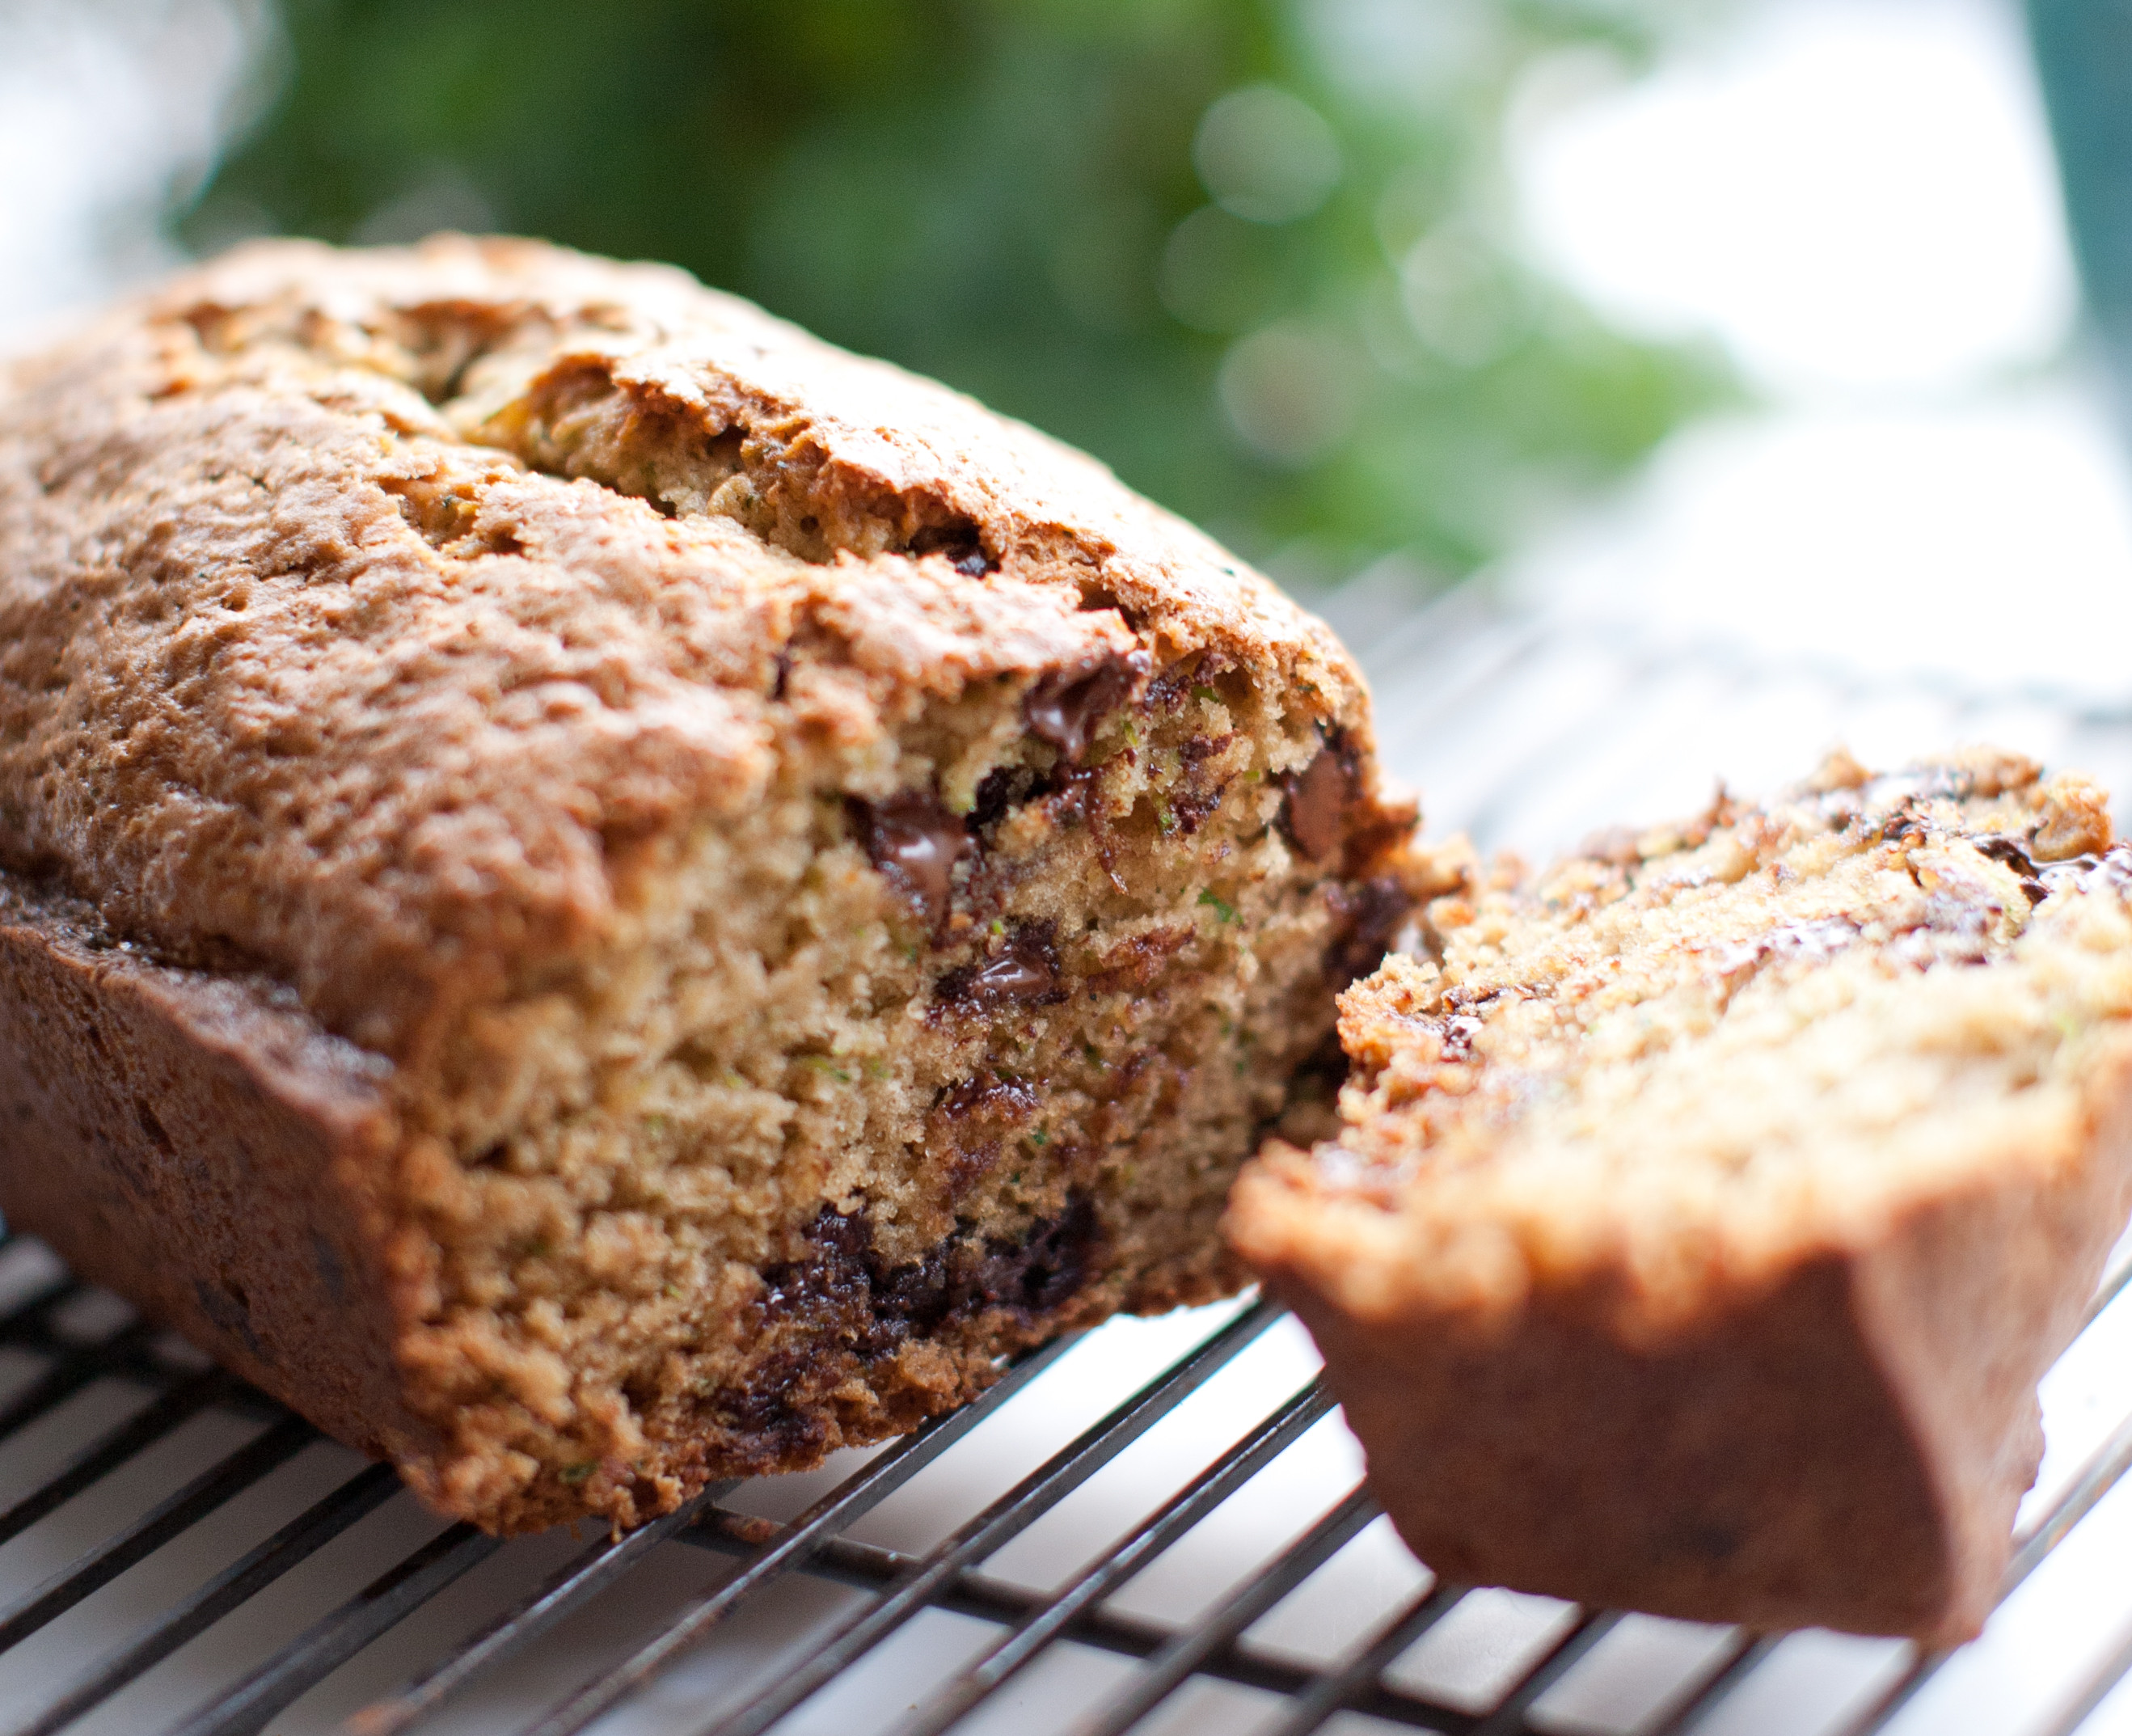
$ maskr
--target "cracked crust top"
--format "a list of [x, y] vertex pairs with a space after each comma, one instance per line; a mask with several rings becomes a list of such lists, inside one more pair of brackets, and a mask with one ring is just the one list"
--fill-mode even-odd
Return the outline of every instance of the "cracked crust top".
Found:
[[[791, 704], [804, 730], [833, 744], [854, 720], [1044, 666], [1097, 670], [1139, 643], [1170, 660], [1202, 647], [1277, 674], [1321, 731], [1368, 748], [1361, 678], [1327, 630], [1200, 534], [1131, 494], [1095, 463], [940, 387], [841, 352], [666, 267], [614, 265], [534, 243], [440, 238], [413, 249], [348, 252], [300, 242], [251, 245], [117, 310], [62, 347], [12, 365], [0, 393], [0, 866], [58, 881], [175, 962], [261, 969], [291, 983], [327, 1026], [406, 1065], [421, 1061], [469, 1009], [586, 973], [645, 917], [631, 892], [699, 824], [749, 809], [779, 774], [769, 706]], [[788, 647], [826, 633], [844, 643], [838, 671], [792, 681]]]

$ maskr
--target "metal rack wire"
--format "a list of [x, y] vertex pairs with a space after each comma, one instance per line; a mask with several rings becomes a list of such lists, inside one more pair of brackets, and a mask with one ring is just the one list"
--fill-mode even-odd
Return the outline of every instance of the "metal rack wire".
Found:
[[[1322, 1670], [1254, 1654], [1242, 1637], [1260, 1618], [1306, 1582], [1376, 1517], [1365, 1492], [1349, 1490], [1198, 1621], [1174, 1628], [1104, 1612], [1104, 1599], [1294, 1445], [1331, 1407], [1315, 1379], [1288, 1397], [1188, 1483], [1049, 1594], [1021, 1592], [983, 1577], [980, 1565], [1173, 1411], [1276, 1322], [1280, 1310], [1262, 1301], [1238, 1314], [921, 1556], [852, 1541], [849, 1527], [1044, 1373], [1071, 1345], [1055, 1344], [1020, 1361], [986, 1397], [889, 1447], [789, 1523], [770, 1522], [733, 1510], [723, 1485], [641, 1531], [595, 1541], [404, 1687], [357, 1714], [348, 1728], [367, 1736], [415, 1729], [660, 1548], [688, 1542], [731, 1558], [732, 1567], [627, 1655], [547, 1711], [532, 1729], [540, 1736], [583, 1731], [655, 1680], [783, 1575], [824, 1575], [865, 1594], [794, 1665], [729, 1703], [707, 1706], [690, 1729], [738, 1736], [769, 1730], [924, 1609], [945, 1609], [984, 1622], [994, 1633], [978, 1654], [893, 1727], [900, 1736], [931, 1736], [954, 1727], [1053, 1645], [1077, 1642], [1138, 1661], [1125, 1687], [1074, 1727], [1087, 1736], [1136, 1730], [1193, 1676], [1216, 1677], [1281, 1696], [1278, 1736], [1304, 1736], [1344, 1710], [1451, 1736], [1501, 1736], [1535, 1730], [1533, 1706], [1615, 1628], [1618, 1613], [1580, 1609], [1485, 1711], [1447, 1704], [1386, 1680], [1386, 1668], [1468, 1597], [1464, 1587], [1433, 1584]], [[230, 1408], [262, 1425], [252, 1438], [0, 1611], [0, 1653], [19, 1645], [316, 1440], [310, 1426], [218, 1371], [201, 1372], [132, 1322], [83, 1341], [58, 1330], [54, 1317], [79, 1287], [63, 1275], [44, 1283], [0, 1317], [0, 1342], [46, 1359], [45, 1371], [0, 1411], [0, 1440], [31, 1426], [93, 1380], [116, 1376], [156, 1391], [145, 1409], [79, 1448], [65, 1467], [0, 1512], [0, 1540], [14, 1538], [209, 1406]], [[235, 1736], [261, 1730], [344, 1662], [506, 1545], [455, 1524], [414, 1551], [173, 1726], [186, 1736]], [[26, 1734], [66, 1729], [392, 1498], [398, 1486], [387, 1469], [367, 1465], [166, 1609], [14, 1726]], [[2132, 1416], [2127, 1416], [2023, 1533], [2001, 1596], [2017, 1589], [2132, 1467]], [[1645, 1729], [1668, 1736], [1701, 1727], [1771, 1654], [1783, 1637], [1737, 1632]], [[1886, 1726], [1944, 1662], [1947, 1654], [1912, 1650], [1895, 1678], [1839, 1729], [1857, 1736]], [[2132, 1666], [2132, 1649], [2120, 1646], [2101, 1661], [2052, 1728], [2072, 1730]], [[2132, 1260], [2115, 1268], [2090, 1312], [2093, 1320], [2132, 1282]]]
[[[324, 1489], [242, 1546], [205, 1552], [142, 1622], [60, 1645], [31, 1686], [7, 1676], [10, 1662], [154, 1559], [181, 1554], [223, 1514], [322, 1445], [311, 1426], [81, 1286], [33, 1243], [0, 1240], [0, 1355], [15, 1371], [0, 1396], [0, 1728], [36, 1736], [66, 1730], [153, 1729], [199, 1736], [319, 1728], [344, 1714], [314, 1692], [397, 1635], [433, 1626], [425, 1652], [340, 1725], [360, 1736], [490, 1727], [563, 1736], [600, 1724], [741, 1736], [824, 1728], [819, 1708], [928, 1621], [953, 1618], [958, 1649], [909, 1696], [884, 1695], [857, 1724], [844, 1701], [833, 1727], [924, 1736], [1021, 1728], [1100, 1736], [1145, 1730], [1430, 1729], [1453, 1736], [1550, 1736], [1597, 1727], [1656, 1736], [1766, 1727], [1864, 1734], [1911, 1724], [1951, 1655], [1887, 1644], [1812, 1717], [1757, 1726], [1737, 1714], [1799, 1655], [1796, 1636], [1714, 1632], [1645, 1680], [1640, 1705], [1609, 1724], [1562, 1709], [1563, 1695], [1646, 1618], [1553, 1605], [1482, 1694], [1447, 1690], [1409, 1665], [1493, 1594], [1410, 1578], [1382, 1608], [1359, 1601], [1333, 1610], [1342, 1642], [1311, 1655], [1261, 1642], [1275, 1612], [1345, 1596], [1327, 1570], [1380, 1522], [1352, 1473], [1319, 1480], [1256, 1560], [1178, 1619], [1157, 1619], [1119, 1596], [1321, 1431], [1340, 1425], [1308, 1368], [1254, 1387], [1246, 1413], [1179, 1479], [1136, 1484], [1132, 1512], [1038, 1585], [998, 1568], [1004, 1552], [1292, 1325], [1265, 1301], [1205, 1313], [1196, 1339], [1047, 1450], [992, 1499], [978, 1485], [943, 1532], [920, 1547], [888, 1546], [861, 1533], [913, 1483], [993, 1435], [1030, 1396], [1057, 1390], [1063, 1364], [1097, 1352], [1102, 1334], [1050, 1345], [1016, 1362], [984, 1398], [864, 1459], [789, 1519], [750, 1511], [758, 1486], [718, 1485], [675, 1513], [621, 1538], [599, 1536], [508, 1584], [493, 1573], [532, 1550], [455, 1524], [420, 1536], [365, 1576], [342, 1565], [320, 1611], [228, 1668], [206, 1696], [142, 1698], [185, 1650], [263, 1607], [404, 1498], [389, 1471], [339, 1457]], [[1670, 681], [1712, 657], [1582, 637], [1573, 652], [1615, 660], [1579, 701], [1527, 719], [1512, 762], [1478, 780], [1465, 818], [1502, 835], [1528, 824], [1489, 791], [1545, 783], [1537, 773], [1574, 759], [1582, 797], [1635, 812], [1625, 767], [1649, 767], [1650, 712]], [[1553, 691], [1566, 642], [1527, 622], [1471, 617], [1385, 640], [1376, 667], [1389, 741], [1429, 741], [1456, 766], [1462, 714], [1483, 685], [1496, 708]], [[2100, 1509], [2132, 1465], [2132, 1378], [2025, 1512], [2001, 1599], [2014, 1598]], [[600, 1651], [596, 1666], [534, 1708], [475, 1715], [498, 1683], [516, 1682], [657, 1562], [685, 1587]], [[2132, 1666], [2132, 1582], [2120, 1626], [2023, 1710], [2024, 1729], [2069, 1734], [2090, 1719]], [[2053, 751], [2079, 751], [2106, 775], [2132, 763], [2132, 714], [2022, 697]], [[210, 1417], [242, 1437], [102, 1524], [102, 1493]], [[779, 1618], [741, 1668], [690, 1678], [704, 1656], [800, 1583], [834, 1590], [805, 1622]], [[1920, 689], [1918, 727], [1954, 739], [2010, 714], [2006, 695]], [[1803, 710], [1802, 733], [1890, 691], [1818, 672], [1827, 704]], [[2085, 1333], [2116, 1330], [2132, 1260], [2122, 1258], [2094, 1302]], [[10, 1490], [9, 1452], [40, 1431], [60, 1431], [37, 1474]], [[1727, 704], [1753, 705], [1757, 685], [1799, 680], [1798, 672], [1742, 666], [1726, 679]], [[14, 1556], [31, 1541], [86, 1537], [31, 1579]], [[123, 1412], [62, 1427], [102, 1387], [133, 1394]], [[1193, 1695], [1211, 1683], [1245, 1696], [1193, 1712]], [[1063, 1657], [1079, 1690], [1058, 1691]], [[1501, 734], [1473, 717], [1498, 756]]]

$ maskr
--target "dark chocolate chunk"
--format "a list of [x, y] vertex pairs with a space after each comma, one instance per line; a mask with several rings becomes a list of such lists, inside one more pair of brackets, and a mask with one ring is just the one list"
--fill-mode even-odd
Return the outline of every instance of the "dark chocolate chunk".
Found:
[[957, 1008], [983, 1009], [1007, 1005], [1052, 1005], [1067, 999], [1060, 983], [1060, 966], [1052, 930], [1049, 924], [1023, 924], [1011, 930], [999, 950], [982, 962], [959, 967], [944, 974], [935, 988], [936, 1004]]
[[1031, 733], [1059, 749], [1068, 762], [1079, 761], [1101, 720], [1129, 698], [1152, 666], [1147, 654], [1137, 651], [1093, 666], [1048, 671], [1030, 690], [1024, 702], [1024, 715]]
[[936, 933], [946, 919], [953, 896], [952, 872], [957, 862], [976, 849], [963, 820], [947, 810], [930, 793], [911, 791], [900, 793], [877, 805], [852, 798], [848, 801], [854, 824], [871, 861], [925, 924]]
[[1180, 764], [1188, 770], [1195, 768], [1203, 762], [1224, 753], [1235, 740], [1233, 732], [1217, 737], [1194, 734], [1180, 743], [1178, 750]]
[[1046, 780], [1032, 767], [1001, 766], [995, 768], [981, 781], [976, 791], [973, 807], [967, 823], [971, 832], [982, 835], [987, 834], [1015, 808], [1048, 791]]
[[1174, 709], [1195, 687], [1209, 685], [1221, 675], [1236, 667], [1232, 661], [1221, 652], [1210, 650], [1193, 660], [1172, 665], [1151, 683], [1145, 699], [1150, 710], [1164, 711]]
[[1336, 935], [1326, 955], [1327, 981], [1339, 988], [1376, 970], [1381, 965], [1399, 929], [1412, 911], [1412, 898], [1398, 881], [1385, 877], [1357, 885], [1335, 882], [1327, 887], [1327, 903], [1338, 922]]
[[1347, 833], [1349, 812], [1361, 795], [1359, 774], [1352, 750], [1337, 737], [1326, 743], [1314, 758], [1299, 773], [1289, 774], [1284, 778], [1287, 796], [1283, 811], [1284, 830], [1307, 858], [1316, 863], [1328, 862], [1340, 853]]
[[1169, 796], [1169, 809], [1175, 827], [1187, 835], [1193, 835], [1220, 805], [1228, 784], [1227, 779], [1210, 785], [1202, 781], [1204, 765], [1224, 753], [1235, 741], [1233, 733], [1216, 737], [1194, 734], [1179, 744], [1178, 753], [1182, 779]]
[[891, 1354], [910, 1336], [993, 1307], [1031, 1315], [1057, 1307], [1087, 1284], [1101, 1241], [1093, 1205], [1075, 1195], [1059, 1215], [1038, 1220], [1021, 1238], [979, 1241], [968, 1231], [930, 1248], [917, 1261], [891, 1266], [875, 1246], [872, 1214], [864, 1205], [846, 1214], [825, 1204], [804, 1230], [801, 1258], [761, 1268], [763, 1325], [790, 1325], [819, 1343], [773, 1351], [758, 1365], [748, 1386], [715, 1394], [713, 1404], [734, 1427], [775, 1434], [836, 1386], [852, 1357], [862, 1362]]
[[977, 526], [972, 519], [958, 518], [940, 525], [927, 526], [918, 531], [910, 542], [909, 551], [915, 558], [935, 554], [948, 560], [959, 575], [976, 579], [997, 569], [999, 563], [986, 553]]
[[1100, 1244], [1100, 1227], [1092, 1200], [1075, 1195], [1058, 1216], [1038, 1220], [1017, 1243], [987, 1243], [983, 1257], [967, 1263], [957, 1275], [953, 1306], [957, 1313], [972, 1313], [985, 1307], [1002, 1307], [1037, 1315], [1059, 1307], [1086, 1286]]
[[1171, 817], [1177, 829], [1187, 836], [1193, 835], [1220, 805], [1223, 790], [1217, 790], [1176, 795], [1169, 804]]

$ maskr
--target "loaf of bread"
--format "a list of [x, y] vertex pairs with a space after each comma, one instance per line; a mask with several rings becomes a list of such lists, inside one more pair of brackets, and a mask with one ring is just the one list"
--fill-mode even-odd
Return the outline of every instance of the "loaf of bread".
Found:
[[1814, 1624], [1950, 1642], [1976, 1631], [2005, 1567], [2013, 1514], [2039, 1462], [2038, 1378], [2077, 1328], [2132, 1195], [2132, 849], [2115, 845], [2100, 791], [2006, 755], [1977, 753], [1880, 777], [1838, 756], [1809, 784], [1762, 808], [1721, 801], [1693, 825], [1608, 837], [1535, 879], [1443, 855], [1466, 884], [1428, 906], [1433, 956], [1397, 958], [1346, 994], [1340, 1030], [1352, 1064], [1338, 1133], [1308, 1152], [1275, 1143], [1241, 1178], [1227, 1226], [1236, 1244], [1314, 1332], [1384, 1507], [1414, 1552], [1445, 1577], [1763, 1628]]
[[593, 1514], [626, 1526], [671, 1507], [708, 1478], [794, 1468], [909, 1427], [982, 1388], [1004, 1355], [1074, 1324], [1212, 1297], [1241, 1281], [1216, 1225], [1236, 1165], [1324, 1083], [1337, 988], [1376, 964], [1409, 906], [1411, 810], [1379, 791], [1361, 680], [1328, 632], [1230, 556], [1079, 456], [943, 388], [838, 351], [669, 269], [612, 265], [534, 243], [444, 238], [403, 252], [262, 243], [175, 280], [0, 377], [0, 1209], [343, 1440], [392, 1461], [435, 1508], [501, 1531]]

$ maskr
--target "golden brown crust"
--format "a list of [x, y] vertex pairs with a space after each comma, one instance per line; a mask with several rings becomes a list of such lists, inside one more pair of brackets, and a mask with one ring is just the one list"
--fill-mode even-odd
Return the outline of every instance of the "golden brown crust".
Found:
[[[583, 960], [618, 921], [608, 854], [697, 815], [737, 813], [764, 798], [780, 652], [810, 628], [848, 642], [857, 666], [892, 683], [949, 694], [998, 674], [1088, 660], [1147, 637], [1173, 661], [1208, 645], [1296, 690], [1368, 757], [1366, 703], [1352, 665], [1322, 626], [1198, 533], [1128, 493], [1093, 462], [934, 384], [841, 352], [665, 268], [616, 266], [531, 243], [446, 241], [357, 255], [296, 242], [253, 245], [181, 279], [54, 353], [17, 364], [0, 441], [0, 851], [14, 868], [58, 869], [125, 929], [189, 958], [225, 946], [293, 981], [333, 1027], [402, 1058], [473, 1002]], [[639, 498], [541, 472], [629, 471], [636, 457], [561, 452], [540, 406], [595, 381], [633, 442], [747, 440], [762, 497], [843, 542], [793, 552], [718, 512], [668, 518]], [[973, 535], [990, 570], [973, 580], [920, 548], [939, 529]]]
[[[1331, 991], [1376, 962], [1420, 883], [1405, 850], [1413, 810], [1380, 787], [1361, 677], [1328, 633], [1246, 568], [1078, 456], [939, 387], [844, 353], [664, 268], [617, 266], [531, 243], [444, 238], [408, 251], [260, 244], [170, 281], [0, 381], [0, 875], [22, 914], [5, 942], [29, 998], [69, 994], [85, 1007], [74, 1034], [12, 1038], [13, 1094], [39, 1127], [35, 1159], [0, 1162], [7, 1213], [343, 1435], [387, 1452], [439, 1508], [507, 1530], [588, 1513], [632, 1523], [718, 1474], [807, 1464], [967, 1398], [1010, 1350], [1115, 1308], [1205, 1299], [1240, 1276], [1212, 1229], [1232, 1165], [1285, 1112], [1332, 1018]], [[161, 1239], [150, 1212], [185, 1212], [173, 1176], [197, 1171], [227, 1219], [249, 1191], [314, 1213], [343, 1263], [344, 1362], [300, 1237], [248, 1250], [194, 1225]], [[183, 1161], [89, 1086], [100, 1041], [184, 1103]], [[295, 1046], [275, 1067], [200, 1022], [242, 988]], [[242, 1161], [184, 1074], [193, 1051], [262, 1130]], [[69, 897], [133, 962], [85, 974], [57, 911]], [[336, 1117], [348, 1056], [375, 1100], [358, 1140]], [[76, 1189], [136, 1169], [158, 1179], [88, 1214]]]
[[2132, 1200], [2132, 876], [2094, 786], [2004, 756], [1975, 755], [1878, 781], [1843, 759], [1767, 809], [1725, 802], [1693, 824], [1601, 839], [1536, 879], [1489, 880], [1476, 863], [1432, 911], [1440, 960], [1397, 960], [1344, 998], [1343, 1037], [1355, 1066], [1339, 1134], [1311, 1154], [1275, 1145], [1240, 1179], [1226, 1224], [1235, 1246], [1312, 1326], [1388, 1512], [1417, 1553], [1446, 1575], [1688, 1618], [1770, 1627], [1826, 1625], [1951, 1643], [1974, 1633], [1993, 1604], [2014, 1511], [2042, 1451], [2035, 1383], [2072, 1334]]

